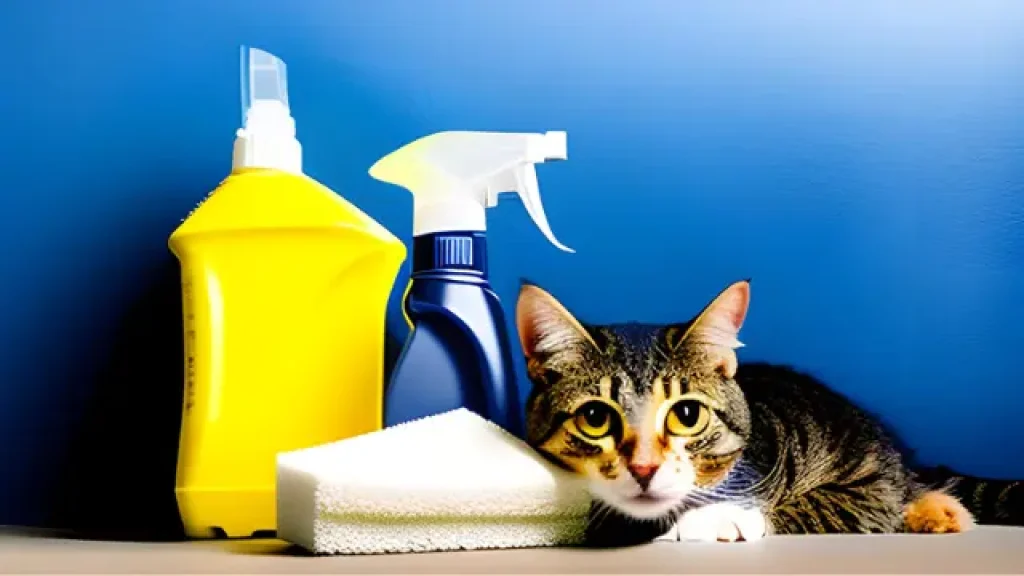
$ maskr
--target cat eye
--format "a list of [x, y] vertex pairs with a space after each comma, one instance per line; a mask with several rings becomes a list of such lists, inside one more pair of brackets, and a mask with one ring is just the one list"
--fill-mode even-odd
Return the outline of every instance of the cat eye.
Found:
[[617, 415], [609, 405], [600, 401], [589, 401], [582, 405], [575, 413], [575, 424], [577, 429], [586, 436], [593, 439], [602, 438], [614, 432]]
[[706, 406], [697, 400], [689, 399], [684, 399], [672, 406], [666, 417], [665, 426], [668, 433], [675, 436], [694, 436], [703, 432], [710, 422], [710, 413]]

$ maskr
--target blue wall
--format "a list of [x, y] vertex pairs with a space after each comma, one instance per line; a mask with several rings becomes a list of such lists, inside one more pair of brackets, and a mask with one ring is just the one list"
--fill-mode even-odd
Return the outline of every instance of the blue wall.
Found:
[[944, 462], [978, 474], [1024, 477], [1024, 426], [1019, 426], [1024, 389], [1019, 367], [1024, 305], [1024, 2], [937, 1], [818, 3], [631, 1], [579, 8], [575, 2], [447, 0], [304, 0], [295, 2], [164, 0], [9, 0], [0, 6], [0, 51], [5, 57], [0, 102], [0, 160], [5, 184], [0, 326], [0, 523], [82, 523], [128, 526], [140, 537], [163, 537], [170, 529], [141, 525], [154, 517], [170, 518], [181, 379], [177, 271], [164, 242], [179, 220], [228, 171], [233, 133], [239, 123], [237, 45], [250, 42], [288, 61], [292, 101], [309, 171], [408, 240], [411, 200], [402, 190], [370, 180], [365, 171], [377, 157], [418, 136], [442, 129], [568, 130], [571, 160], [539, 169], [548, 215], [557, 235], [579, 253], [565, 254], [548, 245], [513, 201], [491, 214], [493, 282], [509, 305], [522, 275], [545, 285], [581, 316], [592, 321], [685, 319], [734, 278], [754, 277], [753, 305], [743, 337], [746, 357], [789, 362], [807, 368], [890, 421], [927, 462]]

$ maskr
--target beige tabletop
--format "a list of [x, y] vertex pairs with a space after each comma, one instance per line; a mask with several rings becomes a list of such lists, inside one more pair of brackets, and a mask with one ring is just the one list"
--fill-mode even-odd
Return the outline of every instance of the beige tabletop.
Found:
[[983, 527], [962, 535], [816, 536], [783, 536], [752, 543], [658, 543], [618, 550], [544, 549], [346, 557], [312, 557], [291, 549], [283, 542], [272, 540], [243, 540], [167, 543], [137, 543], [48, 538], [19, 531], [0, 532], [0, 573], [250, 573], [728, 573], [1024, 573], [1024, 528]]

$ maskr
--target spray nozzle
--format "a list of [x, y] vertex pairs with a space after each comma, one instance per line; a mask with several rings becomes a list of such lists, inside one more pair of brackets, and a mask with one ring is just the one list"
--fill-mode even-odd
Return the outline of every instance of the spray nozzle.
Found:
[[370, 170], [371, 177], [409, 189], [414, 195], [414, 235], [448, 231], [486, 229], [485, 208], [496, 206], [502, 193], [515, 193], [521, 198], [528, 213], [541, 231], [557, 248], [570, 252], [574, 252], [556, 239], [549, 225], [541, 202], [535, 164], [551, 160], [567, 159], [566, 132], [521, 133], [450, 131], [429, 135], [408, 144], [379, 160]]
[[294, 172], [301, 172], [301, 147], [295, 137], [295, 124], [290, 112], [287, 81], [287, 67], [283, 61], [269, 52], [256, 48], [242, 46], [240, 52], [240, 75], [242, 114], [242, 127], [237, 133], [234, 162], [236, 167], [256, 167], [273, 168]]
[[268, 103], [281, 107], [285, 111], [290, 113], [288, 101], [287, 82], [287, 68], [284, 62], [272, 54], [256, 48], [241, 46], [241, 93], [242, 99], [243, 125], [248, 125], [248, 113], [253, 107], [254, 103], [258, 106], [262, 106]]
[[531, 141], [532, 146], [530, 148], [532, 162], [538, 162], [562, 160], [567, 160], [567, 135], [565, 131], [548, 131], [539, 138]]

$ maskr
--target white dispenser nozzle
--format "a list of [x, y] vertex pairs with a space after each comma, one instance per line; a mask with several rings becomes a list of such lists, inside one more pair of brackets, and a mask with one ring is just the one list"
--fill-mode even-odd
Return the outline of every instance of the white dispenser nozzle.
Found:
[[566, 132], [522, 133], [447, 131], [433, 134], [411, 142], [377, 161], [368, 171], [373, 178], [409, 189], [414, 197], [414, 236], [445, 231], [486, 231], [486, 208], [496, 206], [501, 193], [517, 193], [534, 222], [549, 241], [561, 250], [575, 252], [556, 239], [547, 221], [541, 199], [534, 165], [550, 160], [563, 160], [567, 158]]
[[302, 148], [295, 136], [295, 123], [291, 115], [288, 100], [286, 64], [275, 56], [261, 49], [241, 46], [241, 69], [242, 127], [237, 131], [233, 156], [233, 169], [248, 167], [271, 168], [294, 173], [302, 173]]

